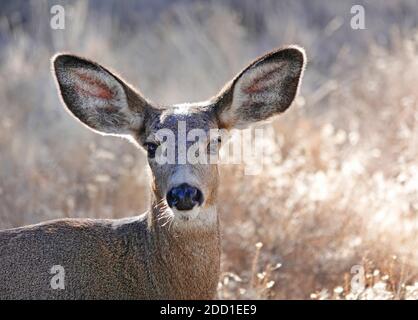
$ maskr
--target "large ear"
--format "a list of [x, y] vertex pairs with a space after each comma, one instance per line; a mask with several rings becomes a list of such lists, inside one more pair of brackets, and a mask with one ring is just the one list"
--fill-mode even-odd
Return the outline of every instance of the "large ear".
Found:
[[73, 55], [63, 54], [58, 54], [52, 58], [53, 69], [64, 104], [73, 115], [90, 128], [99, 133], [118, 135], [126, 135], [130, 134], [134, 131], [140, 130], [148, 104], [141, 96], [128, 86], [125, 82], [103, 67], [93, 62]]
[[257, 59], [236, 76], [232, 81], [227, 84], [221, 92], [215, 99], [216, 111], [220, 127], [229, 129], [233, 127], [244, 128], [252, 123], [265, 120], [273, 116], [283, 112], [290, 106], [297, 93], [305, 64], [305, 53], [303, 49], [294, 46], [273, 51]]

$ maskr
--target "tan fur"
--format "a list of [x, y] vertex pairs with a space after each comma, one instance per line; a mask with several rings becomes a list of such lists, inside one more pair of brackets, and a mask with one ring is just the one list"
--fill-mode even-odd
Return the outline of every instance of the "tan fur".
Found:
[[[212, 299], [215, 295], [219, 277], [220, 261], [220, 235], [217, 209], [218, 169], [216, 164], [194, 164], [186, 163], [160, 164], [149, 156], [149, 163], [152, 173], [152, 198], [149, 211], [141, 216], [117, 220], [63, 219], [0, 232], [0, 299]], [[185, 123], [188, 132], [193, 129], [200, 129], [207, 133], [212, 129], [227, 129], [247, 126], [252, 123], [265, 120], [284, 111], [289, 107], [297, 92], [305, 63], [304, 50], [294, 47], [271, 52], [253, 62], [241, 72], [214, 98], [205, 102], [164, 107], [153, 105], [123, 80], [105, 68], [91, 61], [71, 55], [56, 55], [53, 60], [53, 67], [61, 97], [68, 111], [89, 128], [102, 134], [119, 135], [126, 137], [137, 145], [144, 146], [150, 143], [158, 143], [156, 134], [159, 129], [169, 129], [175, 132], [177, 151], [179, 136], [177, 132], [179, 123]], [[202, 191], [204, 200], [200, 207], [195, 206], [192, 210], [182, 211], [168, 208], [165, 198], [168, 190], [184, 182]], [[49, 273], [53, 265], [61, 265], [65, 271], [65, 289], [52, 289], [50, 282], [53, 275]], [[187, 142], [186, 150], [192, 146], [193, 142]]]

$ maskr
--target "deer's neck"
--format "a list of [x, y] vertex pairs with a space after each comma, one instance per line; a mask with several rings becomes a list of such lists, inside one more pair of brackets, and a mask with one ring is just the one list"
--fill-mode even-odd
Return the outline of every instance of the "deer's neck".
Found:
[[[199, 213], [204, 221], [208, 221], [207, 225], [190, 221], [177, 221], [169, 222], [161, 216], [163, 210], [154, 204], [148, 216], [148, 226], [150, 233], [150, 248], [153, 252], [152, 267], [155, 285], [162, 294], [168, 297], [191, 299], [210, 299], [214, 297], [219, 277], [220, 261], [220, 241], [219, 222], [215, 206], [201, 209]], [[210, 219], [204, 218], [210, 216]]]

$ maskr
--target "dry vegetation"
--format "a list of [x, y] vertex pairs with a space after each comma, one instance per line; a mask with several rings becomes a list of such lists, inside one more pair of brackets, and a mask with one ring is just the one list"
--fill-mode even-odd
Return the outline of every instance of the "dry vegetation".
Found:
[[[300, 96], [289, 112], [266, 127], [274, 127], [273, 134], [265, 139], [269, 155], [260, 176], [245, 176], [241, 166], [228, 166], [221, 169], [220, 205], [223, 237], [223, 275], [218, 290], [220, 298], [290, 298], [383, 299], [418, 298], [418, 90], [418, 35], [409, 19], [417, 9], [415, 1], [369, 1], [366, 7], [367, 30], [354, 31], [349, 28], [349, 5], [326, 1], [290, 2], [263, 2], [255, 7], [251, 1], [242, 1], [239, 9], [232, 0], [224, 4], [179, 2], [151, 11], [131, 10], [132, 1], [114, 7], [114, 17], [105, 14], [110, 7], [91, 9], [82, 1], [65, 4], [68, 15], [65, 31], [49, 30], [48, 2], [28, 2], [25, 16], [12, 8], [24, 5], [7, 3], [0, 24], [0, 228], [8, 228], [60, 217], [120, 217], [138, 214], [145, 210], [149, 189], [144, 156], [132, 146], [116, 138], [102, 138], [84, 129], [65, 113], [59, 103], [49, 71], [49, 57], [57, 50], [72, 51], [95, 59], [116, 69], [156, 102], [167, 103], [204, 99], [212, 95], [235, 73], [255, 56], [283, 43], [298, 43], [305, 46], [310, 60]], [[364, 266], [367, 287], [363, 292], [350, 293], [351, 268], [356, 265]]]

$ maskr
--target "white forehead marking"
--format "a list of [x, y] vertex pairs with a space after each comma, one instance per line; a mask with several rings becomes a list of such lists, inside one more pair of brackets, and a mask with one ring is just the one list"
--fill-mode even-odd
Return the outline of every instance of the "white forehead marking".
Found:
[[210, 103], [210, 101], [202, 101], [200, 102], [189, 103], [185, 103], [177, 104], [173, 105], [174, 110], [172, 111], [176, 114], [187, 114], [190, 108], [193, 107], [201, 107], [208, 106]]

